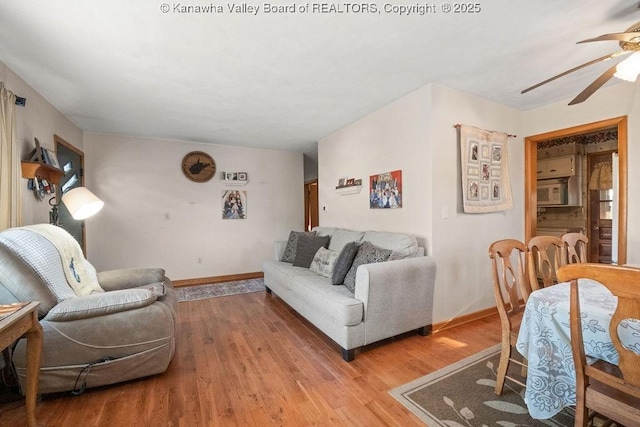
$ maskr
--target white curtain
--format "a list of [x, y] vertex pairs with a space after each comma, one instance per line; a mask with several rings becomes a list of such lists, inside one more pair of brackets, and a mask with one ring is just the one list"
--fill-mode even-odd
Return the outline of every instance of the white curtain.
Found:
[[4, 84], [0, 82], [0, 230], [21, 225], [22, 220], [20, 183], [21, 181], [21, 170], [19, 156], [19, 150], [16, 144], [15, 137], [15, 95], [4, 87]]

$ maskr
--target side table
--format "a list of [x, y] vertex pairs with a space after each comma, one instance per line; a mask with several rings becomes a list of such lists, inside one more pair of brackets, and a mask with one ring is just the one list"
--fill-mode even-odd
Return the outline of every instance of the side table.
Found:
[[0, 351], [10, 345], [22, 336], [26, 336], [27, 340], [27, 381], [25, 393], [26, 403], [27, 423], [29, 427], [36, 426], [36, 419], [35, 415], [41, 360], [43, 332], [37, 316], [37, 309], [39, 302], [24, 303], [9, 305], [0, 305]]

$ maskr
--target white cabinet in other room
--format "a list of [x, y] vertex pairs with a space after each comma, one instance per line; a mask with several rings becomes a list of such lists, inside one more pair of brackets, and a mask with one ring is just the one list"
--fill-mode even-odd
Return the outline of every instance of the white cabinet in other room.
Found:
[[565, 156], [553, 158], [542, 159], [538, 159], [537, 164], [537, 180], [544, 179], [573, 176], [576, 175], [576, 156], [572, 155], [570, 156]]

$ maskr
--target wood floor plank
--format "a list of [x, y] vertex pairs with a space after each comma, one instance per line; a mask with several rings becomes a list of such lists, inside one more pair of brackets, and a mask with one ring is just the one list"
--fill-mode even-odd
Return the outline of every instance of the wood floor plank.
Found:
[[[72, 396], [68, 393], [44, 395], [37, 406], [38, 423], [49, 426], [149, 426], [299, 426], [322, 425], [363, 426], [377, 425], [400, 426], [422, 426], [422, 422], [388, 394], [389, 390], [497, 344], [500, 340], [500, 327], [497, 315], [459, 326], [425, 337], [412, 333], [371, 345], [357, 351], [355, 360], [350, 363], [343, 362], [337, 345], [273, 294], [254, 293], [179, 303], [175, 355], [166, 373], [121, 384], [87, 390], [82, 396]], [[26, 426], [24, 405], [11, 410], [11, 404], [0, 404], [0, 425]]]

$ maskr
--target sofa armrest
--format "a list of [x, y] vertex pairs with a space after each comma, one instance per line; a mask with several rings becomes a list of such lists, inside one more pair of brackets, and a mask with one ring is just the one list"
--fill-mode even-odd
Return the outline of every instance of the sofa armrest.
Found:
[[276, 261], [281, 261], [283, 258], [287, 243], [287, 241], [275, 241], [274, 243], [274, 247], [273, 260]]
[[145, 289], [128, 289], [88, 295], [82, 297], [70, 298], [59, 303], [50, 310], [44, 319], [48, 321], [62, 322], [95, 317], [132, 310], [153, 304], [157, 298], [152, 291]]
[[101, 287], [106, 291], [110, 291], [134, 288], [142, 286], [165, 281], [165, 270], [160, 268], [130, 268], [128, 269], [123, 269], [104, 271], [97, 273], [98, 281]]
[[433, 297], [435, 284], [436, 266], [434, 259], [426, 255], [412, 258], [363, 265], [359, 266], [356, 275], [355, 298], [364, 302], [365, 341], [369, 343], [427, 326], [432, 324], [433, 306]]

